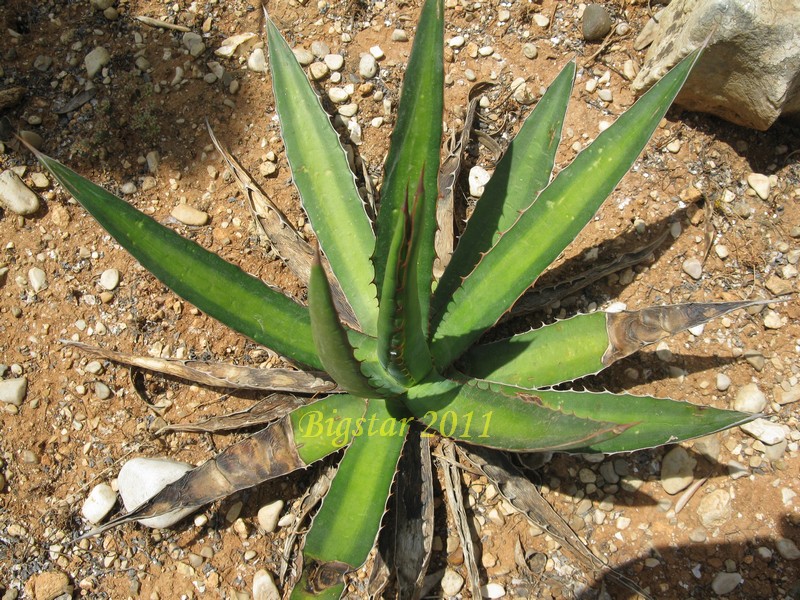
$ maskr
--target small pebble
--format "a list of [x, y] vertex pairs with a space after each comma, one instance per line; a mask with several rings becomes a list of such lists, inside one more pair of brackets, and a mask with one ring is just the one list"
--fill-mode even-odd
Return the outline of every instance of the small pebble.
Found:
[[523, 47], [523, 55], [527, 58], [532, 60], [538, 57], [538, 50], [535, 44], [531, 43], [526, 43]]
[[47, 287], [47, 281], [45, 272], [41, 269], [37, 267], [34, 267], [28, 270], [28, 280], [34, 292], [38, 292], [41, 291]]
[[662, 486], [667, 493], [673, 495], [681, 491], [690, 485], [693, 480], [693, 470], [697, 462], [682, 446], [676, 446], [665, 455], [662, 461], [661, 474], [661, 480]]
[[81, 512], [84, 518], [93, 524], [99, 523], [112, 509], [117, 501], [117, 495], [110, 485], [103, 483], [96, 486], [91, 490], [83, 504]]
[[605, 102], [613, 102], [613, 95], [611, 90], [607, 88], [601, 88], [597, 93], [599, 98]]
[[772, 445], [778, 444], [786, 440], [786, 431], [782, 425], [768, 421], [768, 419], [760, 418], [741, 425], [741, 429], [748, 434], [765, 444]]
[[781, 328], [784, 324], [782, 319], [778, 313], [774, 311], [770, 310], [765, 313], [763, 322], [765, 329], [777, 329]]
[[716, 574], [712, 582], [712, 590], [718, 595], [722, 596], [730, 593], [744, 581], [739, 573], [720, 572]]
[[631, 59], [627, 59], [623, 64], [623, 74], [626, 79], [632, 82], [636, 77], [638, 73], [638, 69], [636, 63]]
[[306, 49], [302, 48], [295, 48], [293, 52], [298, 62], [303, 66], [307, 66], [313, 63], [315, 58], [313, 53]]
[[40, 206], [38, 196], [29, 188], [25, 184], [13, 170], [8, 169], [0, 173], [0, 202], [11, 212], [18, 215], [29, 215], [38, 211]]
[[276, 500], [260, 508], [257, 515], [259, 525], [267, 534], [275, 531], [281, 512], [284, 506], [284, 500]]
[[727, 247], [721, 244], [717, 244], [714, 248], [717, 255], [722, 260], [726, 259], [729, 255], [729, 251]]
[[344, 57], [339, 54], [327, 54], [323, 59], [323, 63], [332, 71], [339, 71], [343, 67], [344, 61]]
[[101, 382], [94, 382], [94, 390], [96, 398], [100, 400], [107, 400], [112, 396], [112, 392], [110, 388], [105, 383]]
[[171, 212], [171, 216], [185, 225], [196, 226], [201, 226], [207, 224], [210, 216], [205, 212], [192, 207], [186, 204], [182, 203], [175, 206]]
[[345, 88], [336, 86], [332, 87], [328, 90], [328, 96], [331, 101], [337, 104], [343, 103], [348, 101], [350, 97], [349, 92]]
[[105, 65], [109, 63], [111, 58], [109, 52], [104, 48], [99, 46], [95, 48], [86, 55], [84, 59], [84, 63], [89, 79], [93, 78]]
[[100, 277], [100, 286], [104, 289], [108, 291], [113, 291], [118, 287], [120, 279], [120, 274], [118, 270], [114, 268], [104, 270]]
[[253, 581], [253, 600], [281, 600], [281, 595], [270, 573], [263, 569], [261, 569], [254, 574]]
[[317, 40], [311, 43], [311, 50], [312, 54], [318, 58], [322, 58], [326, 55], [330, 53], [330, 48], [325, 42]]
[[701, 261], [696, 258], [692, 257], [692, 258], [687, 259], [682, 263], [682, 267], [683, 271], [691, 277], [696, 280], [700, 279], [702, 275], [702, 269], [703, 269]]
[[800, 559], [800, 550], [792, 539], [784, 538], [779, 538], [776, 542], [776, 548], [781, 556], [787, 560], [796, 560]]
[[391, 37], [392, 41], [405, 42], [409, 40], [408, 35], [405, 30], [399, 29], [395, 29], [392, 33]]
[[465, 37], [458, 35], [451, 38], [447, 41], [447, 45], [453, 48], [461, 48], [465, 43]]
[[505, 596], [506, 592], [503, 586], [497, 583], [489, 583], [480, 587], [482, 597], [492, 599], [500, 598]]
[[607, 10], [601, 4], [588, 4], [583, 12], [582, 27], [583, 36], [586, 41], [593, 42], [601, 41], [610, 33], [612, 26], [611, 18]]
[[746, 178], [748, 184], [762, 200], [766, 200], [769, 196], [770, 188], [770, 181], [768, 176], [760, 173], [750, 173]]
[[12, 405], [17, 407], [21, 406], [27, 392], [27, 379], [23, 377], [0, 381], [0, 403]]
[[734, 409], [742, 412], [759, 413], [764, 410], [767, 404], [766, 398], [764, 394], [755, 383], [749, 383], [739, 389], [734, 400]]
[[[25, 585], [26, 595], [34, 600], [53, 600], [73, 597], [74, 588], [67, 574], [59, 571], [44, 571], [33, 574]], [[3, 597], [3, 600], [11, 590], [9, 589]], [[17, 598], [16, 594], [10, 598]]]
[[533, 16], [533, 20], [536, 25], [542, 28], [547, 28], [550, 24], [550, 20], [547, 16], [540, 13], [535, 13]]
[[485, 186], [491, 178], [491, 174], [486, 171], [483, 167], [476, 165], [471, 168], [469, 172], [468, 179], [470, 195], [478, 199], [483, 194]]
[[265, 53], [262, 48], [255, 48], [248, 57], [247, 61], [247, 65], [250, 70], [255, 72], [262, 73], [266, 72], [268, 70], [268, 66]]
[[677, 154], [680, 150], [682, 146], [682, 140], [676, 139], [667, 144], [666, 148], [670, 153]]
[[735, 480], [747, 476], [749, 472], [746, 465], [734, 460], [730, 460], [727, 464], [728, 473], [731, 479]]
[[731, 380], [729, 376], [723, 373], [718, 373], [716, 377], [716, 387], [718, 391], [725, 391], [729, 388], [731, 384]]
[[182, 38], [183, 46], [187, 49], [192, 57], [197, 57], [205, 51], [205, 45], [202, 37], [200, 34], [193, 32], [185, 32]]
[[447, 568], [442, 578], [441, 582], [442, 592], [445, 597], [452, 597], [457, 595], [461, 590], [465, 581], [462, 576], [452, 568]]
[[378, 68], [376, 58], [371, 54], [363, 54], [360, 59], [359, 64], [359, 75], [364, 79], [369, 79], [375, 76], [377, 73]]
[[129, 195], [136, 193], [137, 189], [135, 183], [131, 182], [126, 182], [121, 186], [120, 190], [122, 194]]
[[726, 523], [730, 518], [732, 513], [731, 500], [730, 494], [725, 489], [717, 489], [703, 497], [697, 508], [697, 513], [703, 526], [708, 529], [712, 529], [720, 526]]

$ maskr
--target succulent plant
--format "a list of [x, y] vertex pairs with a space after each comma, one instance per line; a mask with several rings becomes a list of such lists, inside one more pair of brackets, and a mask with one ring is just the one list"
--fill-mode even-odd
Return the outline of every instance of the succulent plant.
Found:
[[[305, 467], [334, 453], [341, 453], [338, 471], [303, 543], [304, 566], [292, 597], [340, 597], [346, 574], [364, 563], [377, 538], [407, 433], [411, 427], [466, 443], [515, 452], [626, 452], [685, 440], [741, 424], [753, 415], [670, 400], [621, 394], [581, 392], [554, 386], [597, 372], [642, 347], [752, 302], [675, 305], [632, 312], [583, 314], [510, 337], [485, 336], [582, 230], [637, 158], [689, 74], [696, 54], [680, 63], [553, 178], [554, 160], [575, 71], [570, 61], [538, 103], [502, 156], [462, 235], [455, 237], [450, 203], [454, 169], [439, 159], [442, 138], [444, 9], [442, 0], [426, 0], [416, 33], [383, 175], [377, 221], [371, 220], [331, 120], [275, 24], [267, 18], [267, 34], [274, 91], [288, 162], [317, 240], [313, 246], [305, 242], [272, 206], [263, 226], [277, 253], [308, 286], [307, 307], [181, 236], [46, 155], [37, 155], [54, 176], [141, 264], [176, 293], [226, 325], [309, 370], [197, 367], [196, 380], [211, 385], [254, 387], [283, 393], [272, 423], [192, 471], [135, 510], [104, 527], [217, 500], [236, 491]], [[234, 158], [225, 154], [229, 167], [251, 193], [256, 187]], [[144, 364], [169, 372], [169, 360]]]

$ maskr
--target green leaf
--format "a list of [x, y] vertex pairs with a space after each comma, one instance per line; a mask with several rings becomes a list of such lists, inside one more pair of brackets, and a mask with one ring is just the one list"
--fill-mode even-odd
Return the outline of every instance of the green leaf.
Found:
[[324, 368], [342, 389], [362, 397], [374, 397], [380, 393], [370, 385], [369, 379], [362, 373], [360, 362], [354, 357], [354, 350], [349, 341], [347, 331], [339, 319], [325, 271], [321, 263], [319, 248], [317, 248], [315, 259], [311, 267], [308, 289], [308, 297], [314, 343]]
[[433, 261], [435, 255], [433, 242], [436, 228], [435, 210], [442, 127], [443, 101], [443, 0], [425, 0], [408, 64], [397, 114], [397, 123], [392, 133], [389, 153], [385, 163], [375, 255], [376, 282], [381, 290], [397, 224], [403, 217], [403, 207], [408, 187], [421, 179], [424, 171], [424, 188], [428, 197], [424, 201], [424, 210], [418, 225], [422, 242], [419, 251], [419, 262], [416, 275], [422, 321], [428, 323]]
[[391, 411], [384, 400], [370, 400], [366, 414], [352, 431], [352, 442], [346, 451], [330, 489], [314, 519], [304, 544], [304, 573], [291, 598], [338, 598], [343, 588], [342, 575], [363, 565], [375, 543], [385, 509], [411, 417], [394, 407]]
[[499, 341], [470, 348], [459, 361], [459, 368], [473, 377], [529, 388], [543, 387], [569, 381], [598, 372], [616, 361], [658, 341], [736, 310], [766, 303], [770, 300], [751, 300], [738, 302], [696, 303], [651, 307], [640, 310], [611, 313], [598, 312], [578, 316]]
[[552, 409], [573, 413], [577, 416], [619, 423], [633, 424], [613, 439], [592, 441], [576, 451], [585, 452], [624, 452], [650, 448], [670, 443], [675, 443], [703, 436], [748, 422], [761, 415], [719, 409], [671, 400], [621, 394], [562, 391], [541, 391], [536, 393], [544, 405]]
[[375, 244], [373, 231], [338, 136], [295, 56], [271, 20], [267, 19], [267, 29], [274, 93], [287, 155], [292, 171], [294, 181], [320, 244], [324, 250], [333, 271], [364, 332], [375, 336], [377, 319], [377, 292], [373, 281], [374, 271], [370, 258]]
[[[435, 363], [443, 368], [449, 365], [497, 321], [579, 233], [629, 169], [647, 142], [684, 82], [697, 56], [696, 52], [691, 54], [657, 83], [564, 169], [484, 256], [455, 292], [445, 314], [434, 333], [432, 348]], [[475, 299], [480, 299], [481, 310], [475, 310]]]
[[367, 405], [365, 399], [347, 394], [336, 394], [324, 398], [295, 410], [289, 415], [293, 436], [297, 446], [298, 455], [306, 464], [310, 464], [346, 446], [352, 439], [352, 434], [358, 423], [364, 416]]
[[124, 248], [143, 266], [174, 292], [206, 313], [224, 324], [279, 353], [317, 369], [323, 368], [314, 347], [308, 310], [256, 278], [143, 214], [127, 203], [46, 155], [36, 152], [37, 157], [59, 182], [106, 230]]
[[523, 334], [495, 342], [472, 347], [458, 360], [459, 369], [473, 377], [528, 388], [543, 387], [572, 380], [604, 369], [602, 358], [609, 345], [606, 323], [606, 313], [596, 312], [560, 321]]
[[378, 330], [378, 353], [382, 364], [395, 379], [407, 386], [423, 379], [432, 370], [432, 363], [427, 343], [427, 321], [423, 320], [419, 298], [422, 293], [429, 293], [429, 282], [424, 290], [419, 289], [419, 270], [427, 240], [422, 239], [420, 225], [423, 218], [425, 192], [421, 175], [413, 204], [409, 208], [408, 189], [401, 216], [396, 223], [396, 229], [388, 257], [381, 295]]
[[460, 239], [450, 262], [436, 288], [432, 302], [432, 325], [436, 326], [453, 294], [467, 275], [475, 268], [484, 253], [489, 250], [501, 234], [512, 226], [522, 210], [526, 209], [534, 200], [539, 192], [549, 183], [575, 75], [575, 62], [570, 60], [550, 86], [525, 121], [517, 136], [512, 140], [494, 172], [475, 208]]
[[407, 391], [404, 403], [414, 416], [428, 426], [428, 430], [434, 430], [447, 437], [483, 446], [514, 451], [543, 451], [581, 448], [619, 435], [628, 425], [608, 422], [590, 416], [576, 417], [564, 411], [544, 406], [539, 398], [539, 392], [473, 380], [465, 382], [431, 378], [429, 382], [415, 386]]

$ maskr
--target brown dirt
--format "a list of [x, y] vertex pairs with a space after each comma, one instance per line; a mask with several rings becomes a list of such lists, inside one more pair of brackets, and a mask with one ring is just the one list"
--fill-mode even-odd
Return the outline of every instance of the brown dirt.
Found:
[[[270, 354], [185, 304], [135, 264], [60, 188], [41, 189], [42, 210], [28, 219], [5, 212], [0, 220], [1, 262], [10, 269], [0, 284], [0, 362], [18, 367], [30, 383], [21, 409], [0, 411], [0, 470], [7, 482], [0, 492], [0, 590], [33, 589], [34, 575], [56, 571], [67, 573], [79, 596], [103, 598], [240, 598], [251, 591], [253, 574], [261, 568], [276, 572], [285, 533], [259, 534], [254, 514], [263, 503], [280, 496], [293, 508], [313, 472], [265, 485], [204, 509], [208, 524], [196, 526], [189, 519], [174, 530], [157, 533], [130, 525], [74, 547], [65, 544], [84, 528], [79, 508], [92, 485], [113, 480], [123, 461], [133, 456], [167, 455], [196, 464], [230, 442], [230, 436], [152, 435], [161, 419], [136, 396], [127, 369], [109, 364], [99, 376], [83, 370], [89, 358], [59, 343], [64, 337], [129, 352], [189, 356], [257, 365], [271, 359]], [[25, 99], [3, 112], [12, 130], [31, 129], [44, 138], [42, 149], [113, 191], [132, 181], [140, 189], [127, 199], [164, 223], [177, 202], [184, 200], [212, 215], [208, 227], [176, 229], [254, 274], [300, 295], [302, 291], [282, 264], [266, 256], [250, 228], [246, 205], [209, 144], [204, 125], [207, 119], [226, 145], [255, 174], [270, 150], [278, 156], [277, 176], [258, 179], [294, 220], [303, 223], [279, 136], [269, 78], [212, 53], [227, 35], [262, 29], [256, 0], [201, 3], [127, 0], [118, 3], [119, 17], [111, 22], [87, 2], [36, 2], [0, 1], [3, 37], [0, 87], [25, 86]], [[674, 219], [684, 231], [645, 266], [622, 278], [612, 277], [563, 305], [566, 314], [619, 299], [633, 309], [652, 304], [768, 296], [764, 283], [800, 245], [789, 233], [800, 224], [800, 172], [791, 152], [798, 147], [797, 131], [782, 123], [763, 134], [676, 109], [662, 124], [640, 162], [565, 255], [561, 278], [588, 249], [600, 245], [600, 258], [639, 247]], [[583, 459], [558, 456], [541, 474], [546, 496], [598, 553], [659, 598], [712, 598], [711, 579], [724, 569], [740, 572], [745, 580], [730, 598], [782, 598], [800, 595], [797, 566], [774, 550], [777, 537], [800, 540], [798, 502], [783, 504], [781, 489], [798, 487], [797, 405], [768, 407], [795, 434], [784, 458], [770, 462], [755, 441], [737, 429], [720, 435], [723, 448], [716, 464], [700, 456], [695, 475], [710, 478], [679, 516], [669, 512], [658, 476], [662, 449], [623, 457], [631, 473], [645, 482], [636, 492], [616, 492], [616, 506], [602, 525], [574, 515], [585, 485], [575, 484]], [[633, 101], [621, 73], [624, 60], [641, 58], [631, 41], [648, 17], [647, 3], [604, 3], [618, 19], [631, 23], [633, 33], [615, 40], [596, 60], [586, 62], [599, 46], [582, 42], [576, 4], [547, 1], [508, 5], [513, 19], [499, 25], [495, 6], [447, 8], [447, 38], [467, 29], [477, 46], [491, 45], [504, 60], [449, 53], [445, 122], [452, 128], [466, 105], [465, 68], [507, 86], [517, 76], [528, 77], [533, 91], [550, 82], [569, 58], [577, 57], [581, 77], [576, 86], [558, 165], [574, 157], [573, 144], [596, 136], [599, 120], [611, 120]], [[744, 384], [756, 381], [771, 402], [782, 381], [797, 383], [800, 328], [796, 303], [775, 307], [787, 323], [776, 331], [764, 328], [762, 315], [738, 314], [707, 326], [698, 338], [685, 333], [669, 342], [675, 361], [667, 364], [648, 353], [628, 359], [586, 386], [674, 397], [725, 407]], [[275, 3], [270, 13], [295, 47], [321, 40], [345, 56], [344, 80], [358, 84], [358, 55], [378, 43], [386, 54], [375, 86], [395, 103], [410, 43], [390, 41], [395, 27], [413, 33], [419, 2], [353, 2]], [[515, 514], [479, 527], [485, 578], [505, 585], [508, 597], [595, 597], [602, 583], [531, 528], [521, 516]], [[163, 417], [173, 423], [246, 405], [254, 396], [223, 398], [215, 391], [148, 375], [146, 385], [153, 399], [171, 402]], [[378, 177], [392, 123], [370, 128], [370, 119], [384, 115], [383, 106], [368, 94], [358, 100], [364, 141], [357, 150]], [[66, 116], [52, 111], [84, 88], [84, 54], [100, 44], [111, 52], [107, 83], [98, 75], [96, 98]], [[688, 537], [700, 525], [696, 510], [700, 500], [716, 488], [732, 492], [733, 517], [698, 543]], [[183, 52], [179, 33], [145, 26], [133, 16], [163, 16], [199, 32], [210, 17], [205, 53], [194, 61]], [[712, 203], [715, 241], [731, 251], [724, 261], [712, 250], [698, 282], [680, 270], [684, 258], [702, 256], [706, 217], [693, 201]], [[542, 579], [527, 580], [513, 559], [517, 538], [528, 552], [544, 552], [549, 558]], [[509, 135], [527, 109], [508, 99], [489, 111]], [[588, 76], [609, 72], [614, 102], [605, 108], [584, 86]], [[209, 60], [218, 60], [241, 86], [237, 93], [203, 80]], [[40, 170], [30, 155], [6, 144], [1, 168], [26, 167], [24, 180]], [[768, 201], [754, 196], [743, 180], [752, 171], [777, 175]], [[100, 299], [99, 275], [112, 266], [122, 272], [122, 283], [106, 303]], [[154, 149], [161, 157], [153, 189], [140, 191], [148, 169], [141, 159]], [[730, 210], [721, 198], [725, 188], [753, 210], [747, 219]], [[33, 294], [26, 275], [33, 265], [46, 271], [48, 288]], [[748, 465], [749, 475], [732, 481], [724, 464], [733, 458]], [[247, 533], [237, 533], [225, 517], [239, 502]], [[762, 371], [738, 357], [746, 350], [758, 350], [767, 358]], [[110, 400], [98, 400], [92, 389], [98, 379], [114, 390]], [[529, 21], [535, 12], [557, 17], [547, 30]], [[727, 393], [715, 390], [717, 372], [726, 372], [733, 382]], [[169, 84], [178, 66], [185, 67], [187, 82], [175, 90]], [[465, 474], [471, 492], [479, 501], [485, 482]], [[522, 56], [523, 42], [534, 41], [540, 52], [534, 61]], [[33, 66], [39, 54], [54, 58], [45, 72]], [[141, 74], [134, 65], [141, 54], [153, 69]], [[631, 519], [628, 529], [616, 529], [617, 515]], [[677, 154], [664, 149], [675, 138], [683, 142]], [[449, 557], [439, 551], [434, 569], [443, 568]], [[636, 233], [635, 218], [648, 223], [646, 234]], [[775, 553], [766, 561], [756, 550], [763, 545]], [[608, 490], [588, 494], [596, 507]], [[472, 512], [482, 516], [492, 507], [479, 504]]]

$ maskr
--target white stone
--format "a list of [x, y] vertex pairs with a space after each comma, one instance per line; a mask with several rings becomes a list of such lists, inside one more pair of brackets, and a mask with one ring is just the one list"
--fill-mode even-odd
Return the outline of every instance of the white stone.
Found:
[[727, 247], [721, 244], [717, 244], [714, 248], [717, 255], [722, 260], [726, 259], [729, 255], [729, 251]]
[[697, 462], [682, 446], [676, 446], [665, 455], [661, 467], [661, 482], [664, 489], [668, 494], [674, 495], [681, 491], [690, 485], [693, 480], [693, 470]]
[[374, 77], [377, 73], [378, 68], [376, 58], [371, 54], [363, 54], [360, 59], [359, 64], [359, 74], [362, 78], [367, 79]]
[[197, 57], [205, 51], [205, 45], [202, 36], [194, 32], [185, 32], [182, 38], [182, 42], [184, 46], [189, 52], [190, 56]]
[[633, 84], [634, 91], [639, 93], [650, 87], [681, 59], [691, 52], [709, 42], [675, 102], [692, 110], [711, 113], [738, 124], [765, 131], [780, 115], [796, 115], [800, 110], [800, 88], [796, 85], [800, 74], [800, 29], [796, 25], [800, 17], [800, 6], [795, 2], [753, 2], [749, 0], [673, 0], [658, 16], [657, 23], [649, 24], [636, 43], [641, 49], [649, 39], [653, 42], [646, 55], [644, 65]]
[[113, 291], [119, 285], [120, 275], [119, 271], [114, 268], [104, 270], [100, 277], [100, 286], [104, 289], [109, 291]]
[[542, 28], [546, 28], [550, 25], [550, 20], [547, 16], [540, 13], [535, 13], [533, 16], [533, 20], [536, 25]]
[[37, 292], [41, 291], [47, 287], [46, 275], [44, 271], [36, 266], [28, 270], [28, 280], [34, 292]]
[[464, 579], [461, 575], [451, 568], [447, 568], [442, 578], [441, 582], [442, 592], [445, 597], [452, 597], [457, 595], [463, 587]]
[[376, 45], [369, 48], [369, 53], [377, 60], [382, 60], [385, 56], [384, 51], [377, 45]]
[[772, 445], [777, 444], [786, 440], [786, 430], [782, 425], [768, 421], [767, 419], [760, 418], [744, 424], [740, 427], [744, 432], [768, 445]]
[[182, 223], [192, 226], [201, 226], [206, 224], [209, 219], [209, 215], [203, 211], [197, 209], [183, 203], [179, 203], [171, 212], [171, 216]]
[[406, 31], [402, 29], [394, 29], [391, 36], [392, 41], [405, 42], [409, 40], [408, 35]]
[[313, 80], [318, 81], [323, 79], [329, 75], [330, 71], [328, 66], [323, 62], [313, 62], [309, 68], [310, 75]]
[[29, 215], [35, 213], [39, 208], [39, 200], [37, 195], [25, 185], [25, 184], [13, 170], [8, 169], [0, 173], [0, 200], [10, 212], [20, 215]]
[[613, 96], [612, 91], [608, 88], [601, 88], [597, 93], [599, 98], [604, 101], [609, 103], [613, 101]]
[[0, 403], [10, 404], [19, 407], [22, 403], [25, 397], [27, 390], [27, 379], [23, 377], [0, 381]]
[[105, 48], [98, 46], [87, 54], [84, 59], [84, 63], [89, 79], [93, 78], [102, 68], [104, 66], [110, 62], [110, 54]]
[[684, 272], [694, 279], [697, 280], [701, 278], [703, 269], [701, 261], [698, 259], [693, 257], [685, 260], [682, 264], [682, 268]]
[[334, 86], [336, 87], [331, 87], [328, 91], [328, 96], [331, 101], [338, 104], [343, 103], [349, 101], [350, 95], [346, 89], [342, 87]]
[[485, 186], [491, 178], [491, 174], [487, 170], [477, 164], [470, 169], [468, 177], [470, 195], [478, 199], [483, 194]]
[[268, 70], [268, 66], [266, 56], [262, 48], [255, 48], [248, 57], [247, 64], [248, 68], [252, 71], [262, 73], [266, 72]]
[[274, 582], [272, 575], [264, 569], [261, 569], [254, 574], [253, 581], [253, 600], [281, 600], [281, 595], [277, 587]]
[[716, 377], [716, 387], [718, 391], [725, 391], [729, 388], [731, 384], [731, 380], [729, 376], [723, 373], [718, 373]]
[[770, 181], [768, 176], [760, 173], [750, 173], [746, 179], [750, 188], [752, 188], [761, 199], [765, 200], [769, 197], [770, 189]]
[[766, 407], [767, 401], [764, 394], [755, 383], [751, 383], [745, 385], [738, 391], [734, 400], [734, 409], [741, 412], [760, 413]]
[[465, 43], [465, 38], [460, 35], [456, 35], [447, 41], [448, 46], [455, 48], [461, 48]]
[[480, 587], [482, 597], [486, 598], [493, 599], [504, 597], [506, 593], [504, 587], [497, 583], [489, 583]]
[[327, 54], [323, 59], [325, 65], [332, 71], [338, 71], [342, 68], [344, 63], [344, 59], [342, 55], [338, 54]]
[[714, 593], [720, 596], [725, 595], [730, 593], [744, 581], [739, 573], [720, 572], [716, 574], [712, 582], [712, 589]]
[[796, 560], [800, 559], [800, 550], [792, 539], [784, 538], [779, 538], [776, 542], [776, 547], [780, 555], [787, 560]]
[[220, 46], [215, 52], [216, 55], [222, 57], [232, 57], [240, 46], [256, 38], [256, 34], [248, 31], [248, 33], [238, 34], [225, 39]]
[[92, 488], [82, 506], [82, 516], [92, 524], [98, 524], [113, 508], [117, 500], [117, 495], [109, 484], [102, 483]]
[[[142, 458], [135, 458], [126, 462], [121, 469], [117, 479], [119, 492], [126, 510], [130, 512], [154, 496], [169, 484], [179, 479], [187, 472], [193, 469], [192, 465], [168, 459]], [[139, 520], [142, 525], [153, 528], [162, 528], [169, 527], [189, 515], [200, 507], [194, 506], [173, 510], [163, 515]]]
[[257, 515], [259, 525], [265, 532], [270, 533], [276, 529], [280, 514], [284, 506], [284, 500], [276, 500], [260, 508]]
[[308, 50], [303, 48], [297, 48], [293, 50], [295, 57], [302, 66], [307, 66], [311, 64], [314, 60], [314, 54]]
[[765, 329], [777, 329], [781, 328], [784, 324], [783, 320], [777, 312], [772, 310], [767, 310], [764, 316], [763, 322]]
[[703, 497], [698, 506], [697, 513], [703, 526], [709, 529], [721, 526], [729, 520], [732, 514], [731, 499], [730, 493], [723, 489], [717, 489]]

